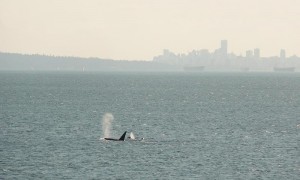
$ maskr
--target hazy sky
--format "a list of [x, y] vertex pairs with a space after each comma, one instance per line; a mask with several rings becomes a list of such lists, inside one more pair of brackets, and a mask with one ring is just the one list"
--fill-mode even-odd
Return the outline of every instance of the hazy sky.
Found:
[[295, 54], [300, 55], [300, 0], [0, 0], [0, 51], [5, 52], [37, 53], [42, 54], [63, 55], [120, 59], [137, 59], [151, 60], [153, 56], [160, 54], [165, 48], [178, 53], [185, 53], [194, 49], [208, 49], [212, 51], [220, 46], [220, 39], [227, 39], [229, 43], [229, 52], [242, 53], [247, 49], [260, 48], [262, 56], [278, 55], [281, 48], [286, 49], [288, 56]]

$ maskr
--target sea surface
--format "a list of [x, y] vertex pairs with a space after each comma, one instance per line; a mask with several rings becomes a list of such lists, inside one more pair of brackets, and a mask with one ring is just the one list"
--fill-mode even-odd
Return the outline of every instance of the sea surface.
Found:
[[[118, 73], [108, 72], [104, 73], [48, 72], [0, 72], [0, 179], [195, 179], [300, 179], [300, 73], [133, 73]], [[111, 124], [111, 137], [119, 138], [126, 131], [133, 132], [137, 139], [145, 138], [141, 141], [128, 141], [120, 142], [103, 140], [102, 118], [106, 113], [110, 113], [115, 117]]]

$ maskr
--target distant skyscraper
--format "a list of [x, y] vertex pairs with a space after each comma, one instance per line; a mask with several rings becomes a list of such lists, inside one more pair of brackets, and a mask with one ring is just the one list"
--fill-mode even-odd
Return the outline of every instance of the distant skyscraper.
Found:
[[284, 49], [281, 49], [280, 54], [280, 59], [285, 59], [286, 57], [286, 53]]
[[253, 57], [253, 51], [251, 50], [247, 50], [246, 53], [246, 58], [250, 58]]
[[260, 50], [261, 49], [257, 48], [255, 49], [254, 50], [254, 58], [259, 59], [260, 57]]
[[228, 52], [227, 47], [227, 40], [221, 40], [221, 46], [220, 51], [221, 49], [222, 56], [227, 56], [227, 50]]

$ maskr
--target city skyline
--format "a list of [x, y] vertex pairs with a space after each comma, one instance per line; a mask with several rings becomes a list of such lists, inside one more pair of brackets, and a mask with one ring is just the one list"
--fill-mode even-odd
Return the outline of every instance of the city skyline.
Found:
[[[181, 52], [180, 53], [176, 53], [172, 52], [173, 53], [180, 56], [181, 55], [185, 55], [196, 51], [208, 53], [219, 53], [223, 56], [226, 55], [233, 55], [243, 57], [264, 58], [275, 57], [279, 57], [282, 59], [290, 57], [300, 57], [296, 54], [290, 54], [288, 57], [286, 49], [282, 48], [279, 49], [277, 54], [275, 54], [268, 56], [261, 56], [261, 52], [264, 51], [257, 47], [255, 47], [251, 49], [245, 49], [242, 53], [230, 52], [228, 50], [228, 40], [224, 39], [220, 41], [220, 47], [213, 50], [205, 49], [207, 48], [199, 49], [193, 49], [185, 53]], [[166, 51], [171, 51], [167, 48], [165, 48], [164, 50], [163, 48], [163, 53]]]
[[184, 71], [224, 71], [247, 72], [252, 71], [269, 72], [273, 71], [298, 72], [300, 65], [300, 57], [296, 56], [296, 55], [288, 57], [285, 50], [281, 49], [278, 55], [267, 57], [262, 57], [260, 49], [256, 48], [250, 50], [246, 50], [245, 56], [228, 53], [229, 42], [226, 40], [221, 40], [218, 48], [211, 52], [207, 49], [193, 50], [185, 54], [181, 53], [176, 54], [168, 49], [164, 49], [162, 54], [153, 57], [152, 61], [133, 61], [106, 59], [94, 57], [86, 58], [78, 57], [37, 55], [39, 54], [28, 55], [5, 53], [0, 53], [0, 65], [3, 66], [0, 70], [31, 70], [70, 71]]
[[246, 49], [260, 48], [262, 57], [277, 55], [281, 48], [286, 50], [286, 56], [299, 55], [300, 39], [299, 33], [300, 29], [300, 14], [298, 9], [300, 1], [296, 0], [280, 0], [276, 1], [264, 0], [230, 0], [226, 1], [214, 0], [189, 0], [185, 1], [177, 0], [152, 1], [142, 0], [126, 0], [122, 1], [112, 0], [94, 0], [86, 1], [80, 0], [76, 1], [68, 0], [63, 1], [57, 0], [50, 1], [44, 0], [29, 0], [25, 1], [11, 0], [0, 0], [0, 51], [7, 52], [29, 54], [45, 54], [59, 56], [99, 57], [108, 59], [143, 60], [150, 60], [165, 48], [170, 49], [176, 53], [185, 53], [193, 49], [201, 49], [205, 48], [211, 51], [215, 49], [217, 42], [221, 39], [226, 39], [232, 43], [228, 47], [228, 52], [243, 53]]
[[251, 71], [272, 71], [270, 70], [279, 71], [293, 71], [300, 67], [300, 57], [295, 55], [287, 57], [285, 49], [281, 49], [278, 55], [267, 57], [261, 57], [261, 51], [258, 47], [250, 50], [246, 50], [245, 56], [241, 55], [237, 55], [232, 52], [228, 53], [228, 40], [220, 40], [220, 47], [211, 52], [206, 49], [193, 50], [185, 54], [176, 54], [166, 49], [163, 52], [163, 54], [154, 57], [153, 61], [159, 63], [180, 66], [186, 69], [200, 71], [198, 70], [208, 69], [213, 71], [218, 70]]
[[[219, 52], [223, 55], [233, 55], [243, 57], [266, 58], [273, 57], [287, 58], [290, 57], [300, 57], [296, 54], [294, 54], [286, 55], [288, 54], [286, 50], [287, 49], [281, 48], [279, 49], [277, 54], [275, 54], [268, 56], [261, 56], [261, 52], [263, 52], [263, 50], [257, 47], [250, 49], [246, 49], [239, 53], [233, 52], [229, 52], [228, 49], [228, 42], [230, 42], [226, 39], [222, 39], [224, 40], [220, 40], [220, 48], [217, 48], [210, 50], [206, 48], [198, 49], [190, 49], [189, 51], [185, 52], [179, 52], [177, 53], [167, 48], [162, 49], [161, 52], [165, 53], [163, 52], [169, 51], [177, 55], [184, 55], [195, 52], [196, 51], [204, 51], [208, 53], [216, 53], [216, 51], [221, 51]], [[65, 57], [69, 57], [90, 58], [98, 58], [102, 59], [121, 60], [125, 60], [129, 61], [132, 59], [114, 59], [101, 57], [85, 56], [87, 57], [82, 56], [62, 55], [49, 54], [41, 53], [31, 53], [11, 52], [0, 51], [0, 52], [5, 53], [19, 54], [30, 55], [43, 55], [48, 56]], [[156, 54], [149, 60], [151, 61], [158, 55]], [[140, 59], [138, 60], [144, 61], [147, 59]]]

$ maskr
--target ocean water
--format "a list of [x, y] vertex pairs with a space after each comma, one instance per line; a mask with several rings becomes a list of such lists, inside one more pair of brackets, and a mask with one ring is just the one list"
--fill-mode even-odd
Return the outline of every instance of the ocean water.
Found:
[[[0, 179], [299, 179], [300, 175], [300, 74], [253, 73], [92, 73], [0, 72]], [[111, 126], [111, 136], [119, 138], [124, 131], [133, 132], [136, 138], [145, 138], [141, 141], [132, 141], [116, 142], [103, 140], [102, 116], [110, 112], [114, 117]]]

